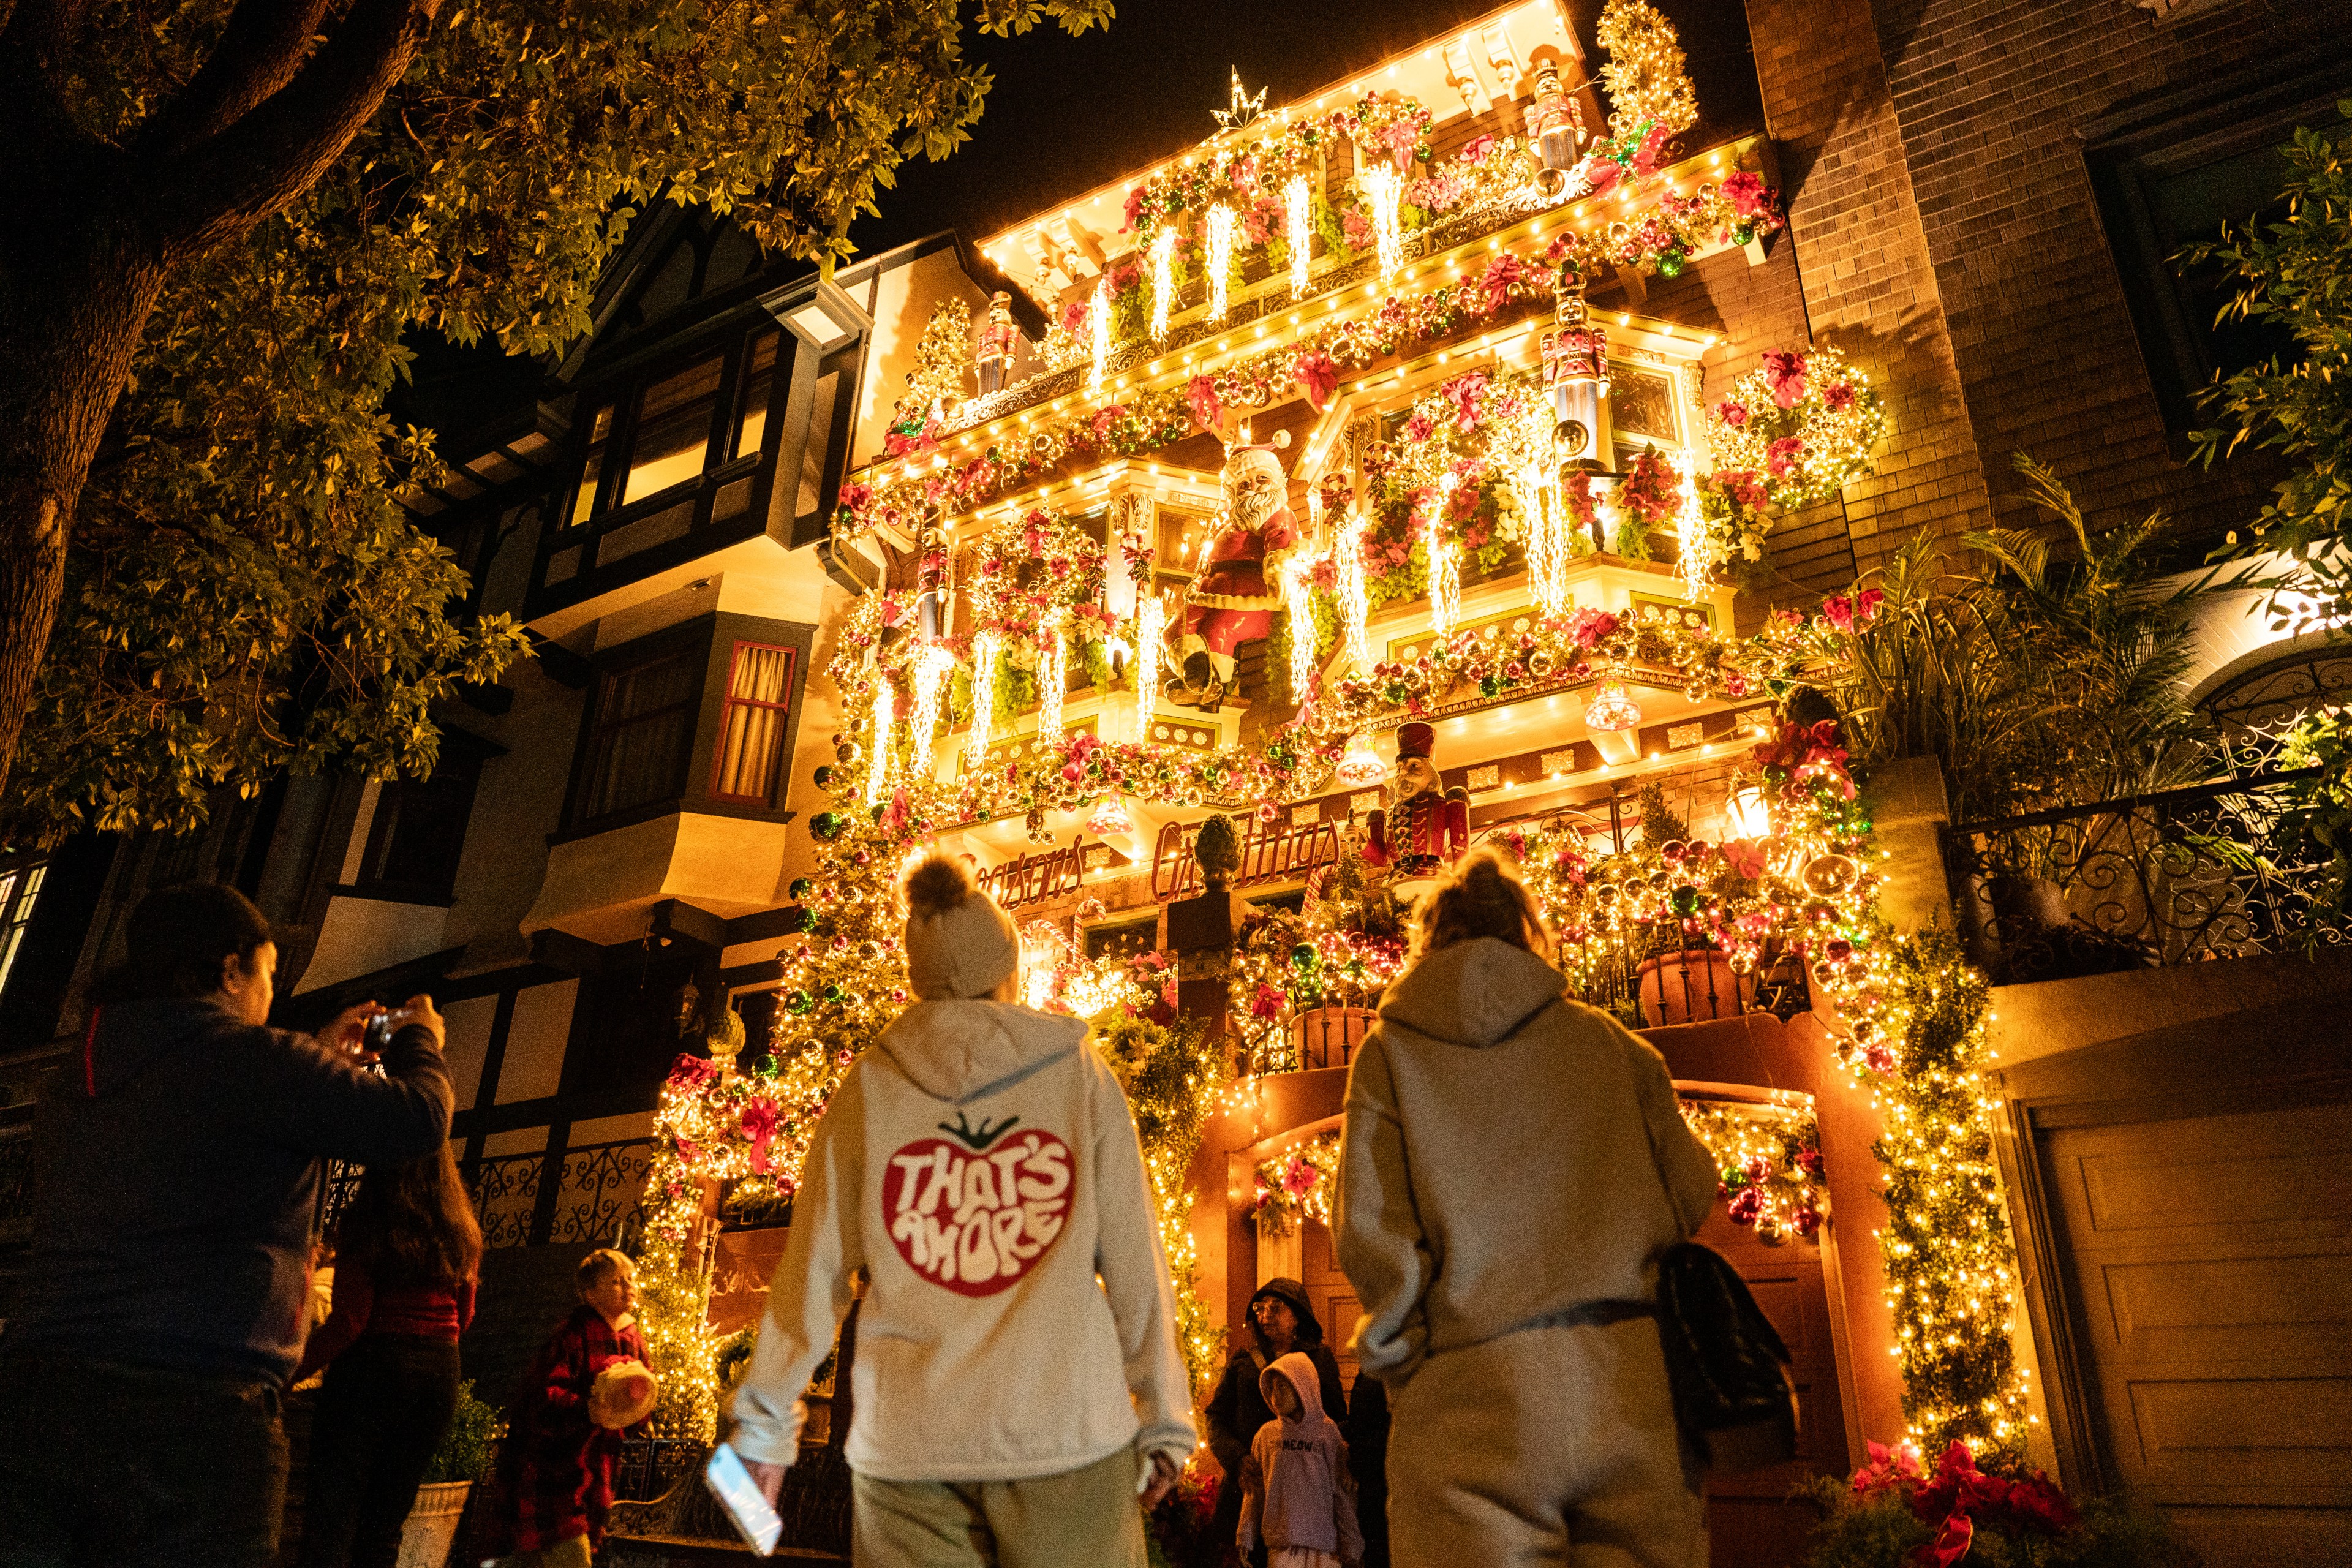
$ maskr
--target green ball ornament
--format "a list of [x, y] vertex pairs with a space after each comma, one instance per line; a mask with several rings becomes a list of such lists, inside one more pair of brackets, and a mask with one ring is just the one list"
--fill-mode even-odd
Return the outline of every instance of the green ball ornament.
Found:
[[836, 771], [831, 764], [818, 765], [814, 771], [813, 777], [814, 784], [820, 789], [832, 789], [837, 776]]
[[1304, 971], [1310, 971], [1316, 967], [1318, 956], [1316, 949], [1311, 943], [1302, 942], [1297, 944], [1291, 950], [1290, 958], [1295, 966]]
[[1687, 883], [1675, 888], [1669, 895], [1669, 905], [1675, 914], [1685, 918], [1696, 915], [1701, 908], [1701, 895], [1696, 888]]
[[1756, 237], [1751, 226], [1742, 225], [1735, 227], [1732, 232], [1732, 239], [1735, 244], [1743, 247], [1752, 242]]
[[814, 911], [804, 909], [791, 911], [788, 921], [788, 934], [804, 934], [813, 931], [816, 924], [816, 917]]
[[783, 999], [787, 1010], [795, 1016], [804, 1016], [813, 1010], [815, 1004], [814, 998], [806, 991], [795, 989], [787, 993]]
[[787, 887], [788, 900], [794, 902], [803, 902], [812, 896], [816, 888], [813, 879], [803, 876], [792, 879]]
[[1684, 252], [1677, 248], [1667, 250], [1660, 255], [1657, 264], [1659, 274], [1665, 279], [1672, 279], [1679, 277], [1685, 269], [1686, 258]]
[[826, 1004], [838, 1005], [842, 1001], [845, 994], [842, 986], [837, 984], [828, 983], [823, 989], [823, 998]]
[[847, 826], [847, 819], [842, 813], [827, 810], [814, 815], [810, 820], [811, 833], [820, 840], [828, 842], [837, 837]]

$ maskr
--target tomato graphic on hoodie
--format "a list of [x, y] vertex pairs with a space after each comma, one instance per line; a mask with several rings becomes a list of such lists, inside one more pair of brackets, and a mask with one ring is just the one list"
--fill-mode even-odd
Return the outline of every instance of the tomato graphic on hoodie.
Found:
[[957, 1125], [940, 1124], [962, 1144], [938, 1138], [912, 1141], [889, 1156], [883, 1181], [882, 1202], [892, 1241], [909, 1266], [928, 1279], [969, 1298], [993, 1295], [1017, 1282], [1058, 1239], [1071, 1207], [1075, 1176], [1071, 1151], [1060, 1136], [1036, 1130], [1016, 1131], [1017, 1117], [995, 1131], [968, 1129], [960, 1116]]

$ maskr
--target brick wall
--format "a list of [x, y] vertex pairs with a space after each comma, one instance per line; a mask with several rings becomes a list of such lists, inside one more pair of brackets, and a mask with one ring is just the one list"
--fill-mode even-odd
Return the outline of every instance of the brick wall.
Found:
[[[2165, 27], [2124, 0], [1878, 0], [1873, 35], [1892, 98], [1871, 116], [1882, 127], [1891, 107], [1929, 262], [1968, 408], [1949, 439], [1972, 443], [2005, 524], [2025, 526], [2034, 514], [2011, 498], [2010, 452], [2030, 449], [2073, 484], [2095, 527], [2136, 519], [2160, 506], [2200, 535], [2243, 521], [2274, 476], [2261, 461], [2225, 465], [2210, 476], [2178, 460], [2168, 441], [2085, 171], [2079, 128], [2126, 99], [2296, 52], [2346, 25], [2342, 5], [2273, 5], [2244, 0]], [[1801, 45], [1780, 42], [1776, 26], [1804, 8], [1780, 0], [1749, 0], [1762, 56], [1769, 47], [1768, 100], [1816, 97]], [[1840, 12], [1861, 12], [1859, 0], [1841, 0]]]
[[1802, 301], [1813, 341], [1841, 347], [1870, 378], [1886, 402], [1891, 430], [1875, 471], [1847, 487], [1843, 500], [1856, 566], [1867, 572], [1921, 529], [1948, 536], [1988, 521], [1991, 510], [1939, 292], [1913, 194], [1885, 69], [1867, 0], [1748, 0], [1769, 131], [1776, 142], [1790, 225], [1787, 238], [1802, 280]]

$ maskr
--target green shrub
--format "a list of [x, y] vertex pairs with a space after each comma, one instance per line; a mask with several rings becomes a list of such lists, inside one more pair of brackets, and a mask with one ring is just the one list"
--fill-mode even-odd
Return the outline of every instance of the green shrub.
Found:
[[424, 1479], [427, 1484], [463, 1481], [475, 1482], [484, 1479], [490, 1469], [499, 1411], [473, 1395], [474, 1381], [468, 1378], [459, 1384], [457, 1409], [448, 1430], [429, 1460]]

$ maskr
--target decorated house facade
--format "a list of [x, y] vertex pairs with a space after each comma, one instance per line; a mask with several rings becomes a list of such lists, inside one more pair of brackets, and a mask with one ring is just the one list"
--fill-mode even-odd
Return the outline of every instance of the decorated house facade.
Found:
[[[2260, 462], [2189, 467], [2190, 390], [2237, 353], [2164, 258], [2213, 223], [2258, 210], [2270, 149], [2350, 89], [2342, 40], [2319, 18], [2207, 1], [1902, 7], [1755, 0], [1720, 36], [1682, 36], [1646, 5], [1538, 0], [1462, 21], [1283, 105], [1234, 88], [1200, 142], [986, 236], [943, 235], [815, 280], [770, 267], [724, 222], [671, 210], [641, 226], [605, 283], [595, 332], [472, 446], [459, 491], [425, 502], [491, 607], [528, 621], [541, 656], [446, 716], [442, 770], [424, 784], [296, 780], [265, 818], [225, 812], [210, 848], [125, 845], [26, 939], [86, 974], [140, 889], [176, 874], [239, 879], [291, 933], [289, 1017], [430, 988], [449, 1017], [462, 1152], [493, 1247], [483, 1301], [526, 1333], [581, 1247], [615, 1238], [639, 1256], [671, 1439], [709, 1441], [725, 1342], [756, 1318], [811, 1126], [840, 1075], [904, 1004], [893, 882], [919, 852], [962, 855], [1024, 930], [1025, 1000], [1087, 1016], [1137, 1110], [1202, 1395], [1258, 1283], [1293, 1276], [1341, 1343], [1356, 1310], [1327, 1228], [1346, 1068], [1401, 961], [1411, 900], [1468, 845], [1506, 850], [1539, 891], [1571, 990], [1660, 1048], [1726, 1189], [1701, 1237], [1731, 1258], [1792, 1350], [1801, 1458], [1711, 1489], [1717, 1562], [1796, 1562], [1809, 1517], [1789, 1489], [1904, 1439], [2026, 1458], [2078, 1489], [2133, 1489], [2218, 1565], [2340, 1557], [2352, 1497], [2329, 1458], [2351, 1418], [2341, 1171], [2352, 1165], [2339, 1017], [2352, 978], [2293, 868], [2211, 847], [2263, 840], [2271, 735], [2348, 684], [2323, 630], [2271, 625], [2246, 595], [2205, 603], [2181, 683], [2231, 738], [2232, 774], [2148, 796], [1988, 819], [1924, 756], [1856, 769], [1814, 674], [1880, 614], [1906, 544], [2034, 521], [2010, 468], [2025, 448], [2066, 483], [2098, 531], [2160, 507], [2190, 560], [2260, 506]], [[1747, 52], [1754, 83], [1700, 102], [1684, 57]], [[62, 985], [27, 1055], [72, 1027]], [[494, 1379], [499, 1329], [467, 1352]]]

